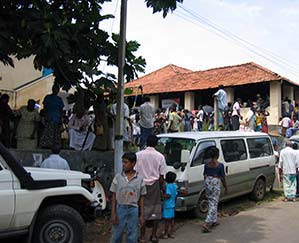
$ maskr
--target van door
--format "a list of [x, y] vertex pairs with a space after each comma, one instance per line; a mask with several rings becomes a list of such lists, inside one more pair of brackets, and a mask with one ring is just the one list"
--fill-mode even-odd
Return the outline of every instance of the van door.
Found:
[[228, 188], [228, 194], [223, 197], [226, 198], [247, 193], [251, 190], [250, 185], [251, 185], [249, 171], [248, 153], [247, 152], [244, 139], [240, 138], [236, 138], [234, 139], [221, 139], [220, 142], [224, 160], [225, 164], [226, 179]]
[[[15, 195], [13, 188], [13, 177], [10, 171], [5, 168], [0, 161], [0, 196], [1, 200], [0, 213], [0, 231], [2, 231], [8, 228], [11, 222], [14, 213], [14, 209]], [[2, 159], [0, 156], [0, 160]]]
[[249, 162], [249, 168], [252, 180], [252, 186], [258, 176], [262, 174], [266, 176], [266, 178], [267, 184], [271, 184], [273, 182], [274, 178], [274, 173], [273, 173], [275, 165], [275, 157], [273, 151], [272, 145], [270, 139], [267, 137], [260, 137], [256, 138], [246, 138], [247, 142], [250, 159]]
[[200, 192], [202, 189], [204, 185], [204, 178], [203, 174], [204, 170], [204, 165], [211, 159], [208, 154], [207, 151], [209, 147], [216, 146], [216, 144], [214, 140], [209, 140], [207, 141], [202, 141], [198, 144], [192, 160], [190, 166], [188, 176], [189, 187], [188, 192], [191, 193]]

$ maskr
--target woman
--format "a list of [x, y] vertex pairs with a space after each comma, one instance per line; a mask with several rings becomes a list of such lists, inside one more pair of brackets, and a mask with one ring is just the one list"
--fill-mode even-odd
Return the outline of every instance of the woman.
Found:
[[36, 102], [32, 99], [28, 99], [27, 106], [24, 106], [20, 108], [17, 115], [19, 115], [20, 119], [18, 124], [16, 136], [17, 138], [17, 148], [20, 149], [25, 150], [29, 150], [36, 149], [37, 147], [37, 133], [38, 123], [40, 119], [39, 114], [37, 110], [35, 110], [35, 106]]
[[52, 94], [47, 95], [44, 100], [43, 102], [46, 122], [45, 123], [45, 128], [42, 135], [40, 143], [41, 148], [52, 148], [54, 144], [57, 145], [55, 144], [61, 145], [61, 141], [62, 121], [62, 115], [64, 104], [62, 100], [58, 95], [59, 91], [59, 86], [58, 86], [54, 84], [52, 88]]
[[72, 116], [68, 124], [69, 132], [69, 137], [70, 139], [69, 144], [70, 148], [72, 148], [76, 150], [91, 150], [93, 146], [96, 135], [93, 132], [89, 131], [90, 125], [90, 120], [88, 115], [83, 112], [79, 111], [77, 113]]
[[219, 149], [215, 147], [211, 147], [208, 152], [210, 153], [211, 160], [205, 165], [204, 170], [205, 186], [205, 190], [208, 201], [209, 207], [207, 216], [205, 222], [202, 226], [204, 232], [210, 232], [211, 227], [219, 225], [217, 218], [218, 204], [220, 196], [221, 181], [225, 189], [225, 193], [227, 193], [227, 187], [225, 178], [224, 165], [218, 161], [219, 155]]

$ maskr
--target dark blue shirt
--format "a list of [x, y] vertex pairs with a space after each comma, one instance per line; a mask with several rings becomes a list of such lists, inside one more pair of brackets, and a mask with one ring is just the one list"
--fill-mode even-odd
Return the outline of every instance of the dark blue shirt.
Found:
[[208, 176], [221, 177], [225, 177], [224, 166], [222, 163], [219, 163], [217, 167], [214, 168], [208, 167], [208, 164], [205, 164], [204, 171], [204, 176]]
[[63, 101], [62, 100], [59, 96], [52, 94], [46, 96], [43, 102], [46, 115], [47, 121], [52, 122], [56, 124], [60, 124], [61, 122], [61, 113], [63, 109], [64, 105]]

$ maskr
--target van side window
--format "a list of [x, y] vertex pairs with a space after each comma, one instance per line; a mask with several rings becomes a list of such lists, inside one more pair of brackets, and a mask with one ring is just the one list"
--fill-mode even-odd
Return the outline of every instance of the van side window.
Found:
[[273, 155], [272, 146], [271, 148], [271, 143], [270, 139], [266, 138], [249, 138], [251, 139], [247, 139], [247, 142], [249, 150], [250, 158], [264, 157]]
[[225, 162], [230, 162], [242, 160], [246, 160], [248, 156], [247, 155], [245, 144], [243, 139], [232, 139], [230, 140], [221, 140], [221, 145]]
[[206, 163], [211, 159], [208, 153], [207, 152], [210, 147], [216, 146], [216, 145], [215, 141], [204, 141], [199, 144], [195, 153], [194, 159], [193, 160], [191, 164], [191, 167], [201, 165]]

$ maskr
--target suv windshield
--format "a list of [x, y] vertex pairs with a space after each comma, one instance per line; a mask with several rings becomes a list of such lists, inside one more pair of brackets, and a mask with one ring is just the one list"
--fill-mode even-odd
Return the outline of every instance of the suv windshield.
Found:
[[189, 150], [191, 154], [191, 152], [196, 143], [197, 142], [193, 139], [179, 138], [165, 137], [160, 137], [158, 141], [158, 146], [157, 144], [156, 149], [164, 155], [166, 160], [167, 165], [172, 166], [176, 162], [181, 162], [181, 151], [184, 150]]

